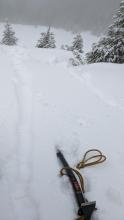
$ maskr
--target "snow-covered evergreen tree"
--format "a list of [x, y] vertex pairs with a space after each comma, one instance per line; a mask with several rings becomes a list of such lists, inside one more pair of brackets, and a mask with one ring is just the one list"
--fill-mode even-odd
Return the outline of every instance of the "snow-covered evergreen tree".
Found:
[[41, 48], [55, 48], [56, 46], [55, 38], [53, 32], [50, 31], [50, 26], [45, 34], [44, 32], [40, 34], [42, 35], [41, 36], [37, 43], [36, 47]]
[[109, 26], [107, 34], [102, 38], [101, 38], [97, 44], [93, 44], [92, 51], [88, 53], [87, 52], [86, 58], [88, 63], [103, 62], [122, 63], [124, 63], [124, 0], [122, 0], [120, 4], [120, 6], [119, 11], [118, 9], [113, 17], [113, 24], [110, 26]]
[[74, 38], [72, 45], [72, 51], [76, 50], [77, 51], [80, 53], [83, 53], [83, 40], [81, 34], [77, 34]]
[[78, 50], [74, 50], [73, 52], [72, 50], [73, 56], [73, 57], [69, 59], [69, 63], [71, 63], [71, 65], [76, 66], [83, 65], [84, 64], [83, 59], [80, 52]]
[[77, 34], [76, 37], [75, 35], [71, 46], [66, 45], [62, 45], [61, 48], [69, 51], [74, 51], [75, 50], [79, 52], [79, 53], [83, 53], [83, 39], [81, 35], [82, 34]]
[[15, 37], [15, 33], [12, 29], [11, 25], [8, 21], [8, 19], [5, 24], [5, 29], [3, 33], [3, 37], [1, 43], [2, 44], [9, 45], [10, 46], [18, 44], [17, 43], [17, 38]]
[[83, 63], [82, 52], [83, 54], [83, 39], [81, 35], [82, 34], [76, 34], [78, 35], [74, 36], [73, 41], [71, 46], [66, 45], [62, 45], [61, 48], [62, 49], [66, 50], [71, 51], [73, 56], [69, 59], [69, 63], [71, 63], [71, 65], [76, 66], [82, 65]]

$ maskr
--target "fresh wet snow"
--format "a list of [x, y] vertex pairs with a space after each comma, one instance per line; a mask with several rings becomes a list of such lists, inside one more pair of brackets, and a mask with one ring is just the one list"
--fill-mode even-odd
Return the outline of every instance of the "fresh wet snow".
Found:
[[[59, 49], [40, 49], [32, 47], [35, 30], [39, 33], [40, 28], [27, 27], [29, 34], [25, 27], [17, 25], [16, 29], [20, 38], [23, 36], [23, 40], [19, 46], [12, 47], [0, 46], [0, 65], [1, 69], [0, 74], [0, 220], [46, 220], [50, 219], [61, 220], [65, 219], [70, 220], [75, 219], [77, 208], [71, 187], [67, 177], [60, 178], [59, 175], [60, 166], [56, 157], [55, 146], [58, 144], [63, 151], [71, 166], [75, 166], [78, 161], [82, 158], [85, 151], [91, 148], [99, 148], [107, 157], [107, 161], [103, 164], [82, 170], [81, 172], [85, 180], [86, 196], [90, 202], [96, 200], [98, 210], [93, 215], [93, 220], [114, 220], [112, 219], [124, 220], [123, 208], [124, 204], [124, 194], [123, 190], [124, 180], [123, 164], [124, 124], [124, 65], [108, 64], [93, 64], [75, 68], [70, 66], [68, 60], [71, 55], [70, 53]], [[58, 42], [66, 41], [66, 35], [64, 31], [56, 30], [58, 38]], [[96, 38], [89, 33], [84, 33], [85, 39], [89, 40], [89, 45]], [[32, 41], [27, 42], [32, 30]], [[68, 39], [72, 35], [67, 32]]]

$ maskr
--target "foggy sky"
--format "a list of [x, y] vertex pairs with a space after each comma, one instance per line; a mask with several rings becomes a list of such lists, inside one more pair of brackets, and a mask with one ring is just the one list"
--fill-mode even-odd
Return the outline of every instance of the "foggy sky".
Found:
[[47, 25], [74, 30], [102, 30], [108, 26], [111, 22], [112, 14], [119, 6], [121, 0], [0, 0], [0, 21], [4, 21], [5, 18], [9, 18], [10, 22], [19, 23], [32, 24]]

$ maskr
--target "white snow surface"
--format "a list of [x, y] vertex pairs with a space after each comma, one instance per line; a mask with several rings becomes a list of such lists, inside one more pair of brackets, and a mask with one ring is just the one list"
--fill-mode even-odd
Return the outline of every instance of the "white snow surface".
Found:
[[[40, 27], [23, 26], [19, 25], [14, 27], [20, 40], [19, 45], [14, 47], [0, 46], [0, 220], [47, 220], [51, 219], [58, 220], [71, 220], [76, 218], [77, 207], [71, 187], [67, 177], [59, 178], [59, 171], [61, 167], [56, 157], [55, 145], [59, 145], [68, 161], [73, 168], [83, 156], [86, 150], [93, 148], [99, 148], [107, 157], [107, 161], [99, 165], [81, 170], [85, 183], [86, 196], [89, 201], [96, 201], [98, 210], [94, 212], [92, 220], [124, 220], [124, 214], [123, 210], [124, 204], [124, 176], [123, 165], [124, 151], [123, 147], [124, 143], [124, 65], [108, 64], [102, 63], [82, 66], [75, 68], [69, 65], [70, 52], [64, 51], [59, 49], [59, 45], [67, 40], [72, 39], [72, 34], [61, 30], [55, 30], [57, 35], [58, 49], [39, 49], [34, 47], [36, 41], [39, 37]], [[97, 38], [89, 33], [82, 33], [86, 41], [85, 52], [89, 49], [93, 41]]]

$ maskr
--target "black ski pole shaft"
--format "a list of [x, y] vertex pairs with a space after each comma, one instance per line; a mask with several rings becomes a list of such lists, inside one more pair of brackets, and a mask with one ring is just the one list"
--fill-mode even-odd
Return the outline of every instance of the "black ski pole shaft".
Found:
[[79, 183], [78, 182], [78, 181], [72, 170], [66, 160], [63, 154], [60, 150], [57, 150], [57, 156], [60, 160], [62, 164], [66, 169], [66, 173], [69, 178], [71, 184], [74, 192], [77, 203], [79, 207], [78, 214], [80, 216], [84, 216], [84, 220], [90, 220], [92, 213], [95, 209], [96, 202], [87, 202], [85, 198]]
[[[85, 199], [82, 193], [81, 187], [80, 186], [74, 174], [71, 169], [67, 169], [66, 171], [72, 185], [72, 189], [73, 188], [76, 199], [79, 206], [81, 206], [81, 204], [85, 202]], [[64, 167], [69, 168], [70, 168], [70, 167], [65, 158], [64, 157], [64, 156], [61, 151], [58, 151], [57, 153], [57, 157], [59, 158], [62, 163]]]

